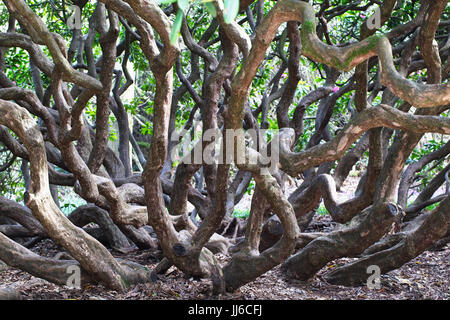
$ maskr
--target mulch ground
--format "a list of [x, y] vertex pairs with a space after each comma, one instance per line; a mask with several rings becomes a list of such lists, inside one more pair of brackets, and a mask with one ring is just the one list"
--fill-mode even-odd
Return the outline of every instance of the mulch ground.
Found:
[[[352, 260], [350, 259], [341, 259], [331, 262], [309, 281], [303, 282], [284, 278], [279, 267], [268, 272], [252, 282], [242, 287], [233, 293], [222, 296], [212, 296], [210, 282], [205, 279], [186, 278], [180, 271], [173, 267], [164, 275], [160, 275], [158, 281], [134, 286], [127, 293], [121, 293], [109, 290], [101, 285], [91, 285], [78, 289], [73, 289], [63, 286], [58, 286], [14, 268], [7, 267], [0, 272], [0, 284], [10, 286], [18, 290], [25, 299], [40, 299], [51, 300], [55, 299], [98, 300], [110, 299], [129, 300], [186, 299], [228, 299], [251, 300], [255, 299], [272, 300], [349, 300], [386, 300], [420, 300], [424, 299], [437, 300], [448, 300], [450, 296], [449, 280], [450, 276], [450, 247], [448, 245], [439, 251], [427, 251], [398, 269], [381, 276], [381, 290], [370, 289], [366, 286], [358, 287], [348, 287], [332, 285], [325, 282], [321, 276], [333, 269]], [[140, 250], [126, 255], [112, 252], [117, 257], [137, 262], [150, 268], [155, 268], [161, 253]], [[32, 250], [42, 256], [53, 257], [62, 250], [50, 240], [44, 240], [34, 246]], [[323, 222], [324, 218], [319, 216], [312, 225], [327, 227], [327, 222]], [[219, 254], [218, 259], [224, 263], [230, 258]]]

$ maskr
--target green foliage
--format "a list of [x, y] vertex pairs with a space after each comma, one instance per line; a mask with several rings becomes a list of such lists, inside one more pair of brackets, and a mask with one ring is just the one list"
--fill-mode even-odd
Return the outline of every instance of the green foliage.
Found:
[[326, 208], [323, 203], [321, 203], [318, 208], [316, 212], [318, 215], [323, 216], [327, 215], [328, 213], [327, 209]]
[[253, 179], [250, 182], [248, 187], [246, 191], [247, 194], [250, 195], [252, 194], [255, 188], [255, 183]]
[[86, 204], [86, 201], [78, 196], [78, 194], [76, 194], [72, 188], [60, 186], [58, 188], [58, 197], [60, 204], [61, 211], [66, 215], [69, 215], [72, 211], [78, 207]]
[[24, 50], [20, 48], [12, 47], [7, 50], [5, 57], [7, 69], [6, 75], [12, 80], [15, 85], [26, 88], [32, 89], [33, 85], [30, 68], [29, 61], [29, 57], [28, 53]]
[[137, 141], [138, 145], [141, 147], [148, 148], [150, 147], [150, 143], [142, 141]]
[[224, 0], [224, 19], [225, 23], [232, 23], [238, 14], [239, 10], [239, 0]]
[[[170, 35], [170, 41], [172, 45], [176, 45], [177, 41], [179, 37], [184, 14], [188, 12], [187, 11], [189, 6], [189, 1], [194, 2], [197, 4], [202, 3], [202, 7], [213, 17], [216, 17], [217, 13], [213, 4], [212, 3], [213, 0], [203, 0], [199, 1], [191, 0], [158, 0], [157, 3], [163, 5], [171, 4], [176, 2], [178, 7], [175, 19], [173, 23]], [[231, 23], [235, 19], [238, 14], [239, 10], [239, 0], [223, 0], [224, 6], [223, 15], [225, 23]]]
[[[21, 160], [17, 159], [12, 164], [10, 167], [0, 172], [0, 195], [12, 200], [19, 202], [23, 201], [24, 197], [25, 190], [25, 186], [21, 171], [20, 169], [21, 165]], [[12, 154], [9, 152], [0, 152], [0, 167], [8, 163], [12, 158]], [[3, 149], [3, 145], [0, 143], [0, 149]]]
[[130, 61], [132, 64], [134, 71], [141, 70], [139, 71], [144, 71], [149, 69], [149, 65], [147, 59], [140, 48], [138, 42], [134, 42], [130, 44]]
[[66, 215], [71, 213], [75, 208], [76, 210], [76, 205], [73, 203], [64, 203], [61, 207], [61, 211], [66, 214]]
[[[183, 11], [180, 9], [178, 9], [175, 20], [173, 24], [172, 29], [170, 35], [170, 41], [172, 45], [175, 45], [178, 39], [181, 28], [183, 17]], [[181, 0], [177, 1], [180, 2], [180, 1]]]
[[110, 127], [109, 134], [109, 138], [108, 136], [109, 141], [117, 141], [118, 139], [118, 133], [115, 129], [111, 128]]
[[248, 209], [234, 209], [234, 211], [232, 215], [232, 217], [237, 218], [244, 219], [248, 218], [250, 214], [250, 210]]
[[133, 115], [136, 115], [138, 110], [138, 106], [144, 102], [142, 98], [138, 98], [134, 97], [129, 103], [124, 103], [125, 110]]
[[146, 121], [142, 127], [141, 130], [141, 134], [144, 135], [152, 135], [153, 133], [153, 124], [151, 122], [147, 121]]
[[[418, 174], [419, 180], [419, 191], [423, 189], [423, 187], [427, 185], [429, 181], [433, 179], [438, 173], [444, 169], [445, 164], [444, 159], [438, 159], [437, 161], [433, 161], [425, 166]], [[420, 147], [413, 148], [414, 149], [406, 163], [406, 164], [410, 164], [417, 161], [426, 155], [432, 152], [439, 150], [446, 142], [445, 140], [437, 141], [433, 139], [429, 139]]]
[[217, 13], [213, 4], [211, 3], [212, 1], [205, 0], [203, 3], [203, 4], [205, 8], [212, 17], [216, 17], [217, 15]]
[[426, 211], [432, 211], [438, 207], [440, 203], [438, 202], [439, 203], [435, 203], [430, 205], [425, 208]]
[[431, 139], [424, 143], [422, 147], [420, 148], [414, 148], [413, 152], [412, 152], [410, 157], [407, 162], [407, 164], [412, 163], [410, 162], [416, 161], [423, 157], [425, 155], [432, 152], [439, 150], [445, 143], [444, 141], [437, 141], [433, 139]]

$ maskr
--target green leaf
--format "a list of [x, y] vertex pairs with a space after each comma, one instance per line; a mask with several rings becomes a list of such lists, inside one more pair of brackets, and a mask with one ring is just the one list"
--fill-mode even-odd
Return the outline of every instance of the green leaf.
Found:
[[210, 2], [204, 2], [204, 6], [205, 8], [211, 16], [216, 17], [217, 15], [214, 5]]
[[179, 9], [180, 9], [184, 12], [185, 12], [189, 4], [189, 0], [177, 0], [177, 2]]
[[246, 209], [235, 209], [232, 215], [232, 217], [243, 219], [244, 219], [248, 218], [250, 214], [250, 210]]
[[181, 28], [181, 26], [183, 18], [183, 11], [180, 9], [178, 9], [175, 20], [173, 24], [170, 36], [170, 42], [172, 45], [176, 45], [177, 41]]
[[158, 0], [157, 3], [159, 5], [164, 4], [168, 4], [173, 3], [178, 1], [176, 0]]
[[239, 11], [239, 0], [224, 0], [224, 21], [227, 23], [231, 23], [236, 17]]

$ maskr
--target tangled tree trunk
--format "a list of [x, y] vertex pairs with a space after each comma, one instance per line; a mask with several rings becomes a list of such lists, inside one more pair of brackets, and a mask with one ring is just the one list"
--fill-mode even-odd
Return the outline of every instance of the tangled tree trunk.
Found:
[[[81, 1], [82, 22], [89, 25], [70, 29], [65, 19], [56, 23], [44, 13], [39, 17], [24, 0], [3, 0], [9, 19], [6, 32], [0, 33], [0, 173], [12, 171], [19, 160], [24, 182], [26, 207], [5, 197], [13, 192], [0, 183], [0, 260], [54, 283], [66, 284], [68, 265], [80, 266], [83, 282], [100, 282], [115, 290], [125, 290], [130, 284], [150, 280], [151, 272], [146, 267], [114, 258], [108, 248], [125, 253], [134, 250], [162, 251], [164, 257], [153, 272], [162, 273], [173, 265], [189, 276], [212, 278], [215, 292], [232, 291], [281, 264], [286, 276], [307, 280], [332, 260], [343, 257], [361, 257], [325, 276], [328, 281], [348, 285], [363, 284], [367, 265], [378, 264], [383, 272], [398, 268], [449, 234], [449, 186], [443, 194], [433, 195], [445, 182], [450, 186], [448, 164], [450, 121], [447, 116], [450, 100], [450, 86], [446, 81], [450, 73], [448, 23], [447, 1], [425, 1], [405, 7], [391, 0], [382, 2], [376, 28], [369, 18], [339, 38], [328, 27], [346, 23], [341, 17], [370, 9], [374, 1], [362, 1], [337, 6], [325, 1], [278, 0], [274, 2], [241, 0], [235, 16], [230, 17], [229, 1], [216, 0], [207, 5], [214, 18], [204, 14], [202, 7], [183, 1], [160, 5], [152, 0], [99, 0], [92, 7]], [[43, 238], [50, 238], [70, 253], [71, 260], [41, 258], [25, 247]], [[330, 232], [306, 232], [321, 203], [334, 222], [347, 225]], [[352, 198], [340, 202], [337, 193], [357, 162], [365, 171]], [[427, 133], [441, 134], [441, 143], [432, 151], [410, 164], [414, 150]], [[84, 202], [67, 217], [61, 210], [57, 191], [70, 189]], [[15, 67], [9, 47], [27, 51], [30, 78]], [[252, 196], [248, 219], [237, 222], [236, 207], [247, 194]], [[422, 175], [424, 167], [434, 175], [413, 202], [410, 197]], [[405, 10], [415, 19], [401, 23], [390, 19], [397, 10]], [[221, 266], [214, 254], [233, 254], [227, 265]], [[52, 4], [51, 10], [66, 12], [63, 4]], [[429, 205], [440, 205], [431, 213], [422, 214]], [[14, 240], [32, 237], [23, 246]], [[115, 149], [109, 141], [114, 139], [119, 138]], [[254, 138], [252, 145], [244, 135]], [[65, 32], [50, 32], [61, 27]], [[409, 219], [409, 227], [400, 227]], [[130, 63], [136, 72], [133, 79]]]
[[[96, 279], [117, 290], [125, 289], [130, 278], [134, 276], [127, 275], [130, 271], [121, 267], [104, 247], [93, 238], [80, 229], [74, 226], [62, 213], [54, 202], [49, 190], [46, 155], [42, 136], [28, 112], [22, 108], [10, 102], [0, 100], [0, 123], [12, 129], [24, 144], [29, 154], [30, 163], [31, 181], [29, 192], [29, 199], [27, 205], [31, 208], [33, 215], [37, 218], [51, 238], [67, 249], [72, 256], [79, 261], [81, 266]], [[44, 269], [44, 274], [49, 271]], [[5, 261], [3, 254], [1, 259]], [[65, 276], [67, 280], [67, 271]]]
[[4, 287], [0, 287], [0, 300], [20, 300], [21, 298], [21, 297], [20, 293], [16, 290], [12, 288]]

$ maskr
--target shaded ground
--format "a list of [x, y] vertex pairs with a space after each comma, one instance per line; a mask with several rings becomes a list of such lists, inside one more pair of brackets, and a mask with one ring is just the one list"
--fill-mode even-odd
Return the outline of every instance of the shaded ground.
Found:
[[[162, 299], [243, 299], [247, 300], [258, 299], [288, 300], [353, 299], [363, 300], [368, 299], [385, 299], [414, 300], [418, 299], [445, 300], [450, 300], [450, 248], [449, 244], [440, 251], [427, 251], [401, 268], [381, 276], [381, 290], [371, 290], [366, 287], [345, 287], [328, 284], [321, 278], [325, 273], [352, 260], [347, 258], [334, 261], [330, 263], [308, 282], [302, 282], [284, 278], [278, 267], [268, 272], [252, 282], [242, 287], [234, 293], [223, 296], [212, 296], [209, 280], [186, 279], [183, 274], [173, 267], [164, 275], [159, 276], [159, 281], [135, 286], [128, 293], [119, 293], [115, 291], [108, 290], [101, 285], [93, 285], [78, 289], [73, 289], [63, 286], [58, 286], [41, 279], [37, 278], [17, 269], [0, 265], [0, 285], [7, 285], [18, 290], [25, 299], [66, 299], [89, 300], [117, 299], [124, 300], [149, 299], [153, 300]], [[161, 252], [156, 252], [141, 250], [124, 255], [113, 251], [114, 256], [134, 261], [153, 269], [161, 258]], [[49, 240], [44, 240], [35, 245], [31, 250], [43, 256], [52, 257], [64, 250]], [[329, 232], [337, 225], [331, 221], [329, 216], [316, 215], [307, 231], [314, 231]], [[356, 179], [347, 179], [342, 192], [338, 193], [341, 202], [349, 198], [356, 187]], [[218, 255], [219, 260], [225, 264], [229, 257]], [[250, 199], [243, 198], [243, 204], [250, 205]]]
[[[352, 259], [340, 259], [329, 264], [308, 282], [284, 279], [278, 267], [268, 272], [254, 281], [242, 287], [234, 293], [224, 296], [212, 296], [209, 281], [205, 280], [186, 279], [176, 268], [172, 267], [166, 275], [160, 276], [158, 281], [135, 286], [128, 293], [120, 293], [108, 290], [101, 285], [93, 285], [78, 289], [73, 289], [63, 286], [58, 286], [30, 275], [17, 269], [8, 267], [0, 273], [0, 284], [8, 285], [20, 291], [24, 299], [87, 299], [91, 300], [114, 299], [244, 299], [306, 300], [311, 299], [405, 299], [412, 300], [417, 299], [446, 300], [450, 299], [449, 281], [450, 277], [450, 249], [448, 245], [440, 251], [428, 251], [406, 264], [401, 268], [382, 276], [381, 290], [371, 290], [366, 287], [347, 287], [331, 285], [326, 282], [320, 277], [330, 270], [351, 260]], [[146, 251], [139, 251], [127, 255], [115, 254], [115, 256], [135, 261], [152, 268], [156, 266], [161, 253]], [[61, 250], [50, 240], [43, 240], [31, 250], [45, 256], [54, 256]], [[329, 224], [326, 217], [316, 216], [312, 228], [322, 228]], [[221, 261], [226, 263], [227, 257], [218, 255]]]

